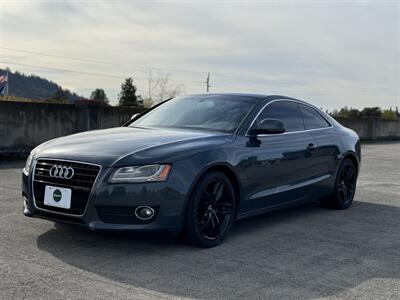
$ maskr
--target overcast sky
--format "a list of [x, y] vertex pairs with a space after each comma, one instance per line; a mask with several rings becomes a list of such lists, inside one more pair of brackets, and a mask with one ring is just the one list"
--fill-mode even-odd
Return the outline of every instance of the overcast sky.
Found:
[[[345, 106], [360, 107], [377, 105], [383, 107], [400, 106], [400, 1], [355, 2], [343, 1], [292, 1], [288, 2], [254, 1], [230, 1], [224, 2], [210, 1], [171, 1], [167, 2], [139, 1], [15, 1], [0, 0], [0, 60], [1, 66], [45, 77], [81, 95], [88, 96], [94, 88], [104, 88], [111, 100], [116, 100], [123, 79], [132, 75], [141, 94], [147, 96], [147, 80], [149, 68], [153, 68], [153, 74], [170, 73], [177, 84], [183, 84], [187, 94], [205, 92], [207, 71], [211, 73], [211, 92], [249, 92], [287, 95], [303, 99], [321, 107], [331, 109]], [[45, 56], [41, 54], [50, 54], [58, 57]]]

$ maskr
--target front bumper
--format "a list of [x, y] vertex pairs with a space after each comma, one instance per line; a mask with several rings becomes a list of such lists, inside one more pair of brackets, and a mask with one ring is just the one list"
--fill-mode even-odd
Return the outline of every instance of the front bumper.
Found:
[[[53, 221], [69, 223], [81, 225], [97, 231], [129, 231], [148, 232], [153, 231], [160, 232], [177, 233], [181, 231], [183, 225], [185, 212], [186, 195], [189, 187], [177, 177], [170, 173], [170, 178], [165, 182], [126, 184], [110, 184], [106, 181], [112, 170], [111, 168], [103, 168], [100, 172], [89, 197], [86, 208], [83, 214], [79, 216], [53, 211], [51, 207], [41, 208], [37, 207], [33, 195], [32, 171], [30, 175], [22, 174], [22, 193], [24, 204], [23, 214], [29, 217], [35, 217]], [[145, 221], [138, 219], [135, 215], [135, 209], [140, 206], [148, 206], [154, 208], [155, 212], [154, 218]]]

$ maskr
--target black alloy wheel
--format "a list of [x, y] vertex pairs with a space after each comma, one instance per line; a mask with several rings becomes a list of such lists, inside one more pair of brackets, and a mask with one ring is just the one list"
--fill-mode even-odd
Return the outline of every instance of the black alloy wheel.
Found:
[[235, 195], [234, 190], [230, 181], [223, 173], [215, 171], [211, 171], [201, 178], [196, 185], [191, 197], [186, 218], [186, 233], [188, 240], [194, 244], [204, 247], [212, 247], [221, 243], [229, 232], [233, 224], [235, 215]]
[[323, 203], [330, 207], [338, 209], [345, 209], [351, 206], [355, 195], [356, 190], [357, 172], [356, 168], [353, 162], [349, 159], [345, 159], [342, 163], [338, 172], [335, 184], [334, 190], [331, 196], [323, 200]]
[[345, 205], [346, 205], [353, 200], [355, 194], [356, 182], [356, 174], [354, 166], [351, 164], [347, 163], [343, 166], [341, 174], [339, 176], [338, 191], [341, 198], [341, 202]]

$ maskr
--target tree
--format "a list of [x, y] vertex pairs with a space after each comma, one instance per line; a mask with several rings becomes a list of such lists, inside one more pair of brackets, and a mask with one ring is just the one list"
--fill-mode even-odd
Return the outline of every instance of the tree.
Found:
[[133, 79], [129, 76], [121, 85], [121, 92], [119, 95], [119, 105], [122, 106], [139, 106], [138, 103], [138, 99], [136, 95], [137, 88], [133, 84]]
[[360, 112], [358, 109], [350, 108], [350, 109], [346, 106], [343, 108], [339, 110], [341, 111], [335, 110], [332, 112], [332, 116], [342, 118], [359, 118], [361, 113]]
[[142, 104], [144, 108], [151, 108], [153, 104], [153, 100], [150, 98], [147, 97], [143, 99], [143, 104]]
[[378, 118], [382, 116], [382, 112], [380, 108], [378, 107], [365, 107], [361, 112], [361, 116], [366, 117], [374, 117]]
[[158, 103], [165, 100], [169, 98], [175, 97], [180, 94], [184, 93], [184, 86], [180, 84], [176, 84], [172, 78], [172, 75], [167, 73], [158, 73], [158, 77], [154, 77], [151, 68], [148, 74], [147, 82], [148, 80], [148, 96], [144, 100], [144, 105], [148, 106], [148, 107], [155, 103]]
[[350, 108], [344, 107], [339, 111], [335, 109], [331, 114], [333, 117], [344, 118], [356, 119], [359, 118], [380, 118], [389, 120], [393, 120], [397, 119], [397, 113], [390, 108], [391, 109], [386, 109], [382, 111], [383, 110], [379, 107], [366, 107], [360, 111], [361, 110]]
[[62, 89], [59, 85], [54, 93], [50, 99], [52, 101], [56, 102], [65, 103], [68, 101], [69, 91], [67, 90]]
[[348, 112], [348, 117], [351, 118], [355, 118], [353, 119], [359, 118], [361, 113], [360, 112], [358, 109], [355, 109], [351, 108]]
[[158, 95], [158, 101], [160, 102], [165, 100], [169, 98], [175, 97], [179, 94], [180, 94], [182, 88], [180, 85], [176, 85], [172, 82], [171, 78], [171, 74], [164, 74], [158, 78], [158, 84], [159, 88]]
[[102, 102], [106, 104], [109, 104], [109, 101], [105, 92], [103, 89], [96, 89], [91, 93], [90, 100]]
[[395, 111], [393, 111], [390, 107], [389, 111], [388, 109], [383, 110], [382, 114], [382, 118], [388, 120], [395, 120], [397, 119], [397, 115]]

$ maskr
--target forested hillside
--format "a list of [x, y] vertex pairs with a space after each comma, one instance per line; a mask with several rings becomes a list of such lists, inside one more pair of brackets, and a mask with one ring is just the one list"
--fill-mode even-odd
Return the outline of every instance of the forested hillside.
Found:
[[[51, 99], [54, 95], [61, 87], [55, 83], [44, 78], [39, 77], [35, 75], [28, 75], [18, 72], [19, 71], [14, 72], [8, 71], [9, 95], [14, 95], [20, 97], [36, 100], [42, 100]], [[68, 91], [65, 91], [68, 98], [68, 101], [73, 102], [76, 100], [83, 98], [76, 94]], [[0, 74], [5, 74], [6, 70], [0, 68]]]

